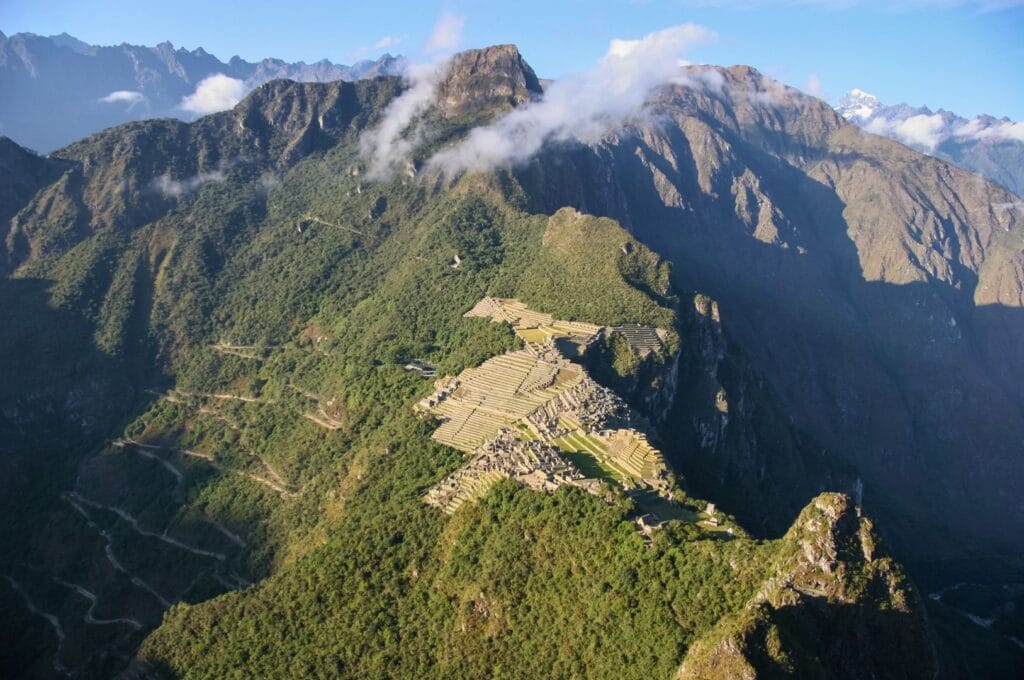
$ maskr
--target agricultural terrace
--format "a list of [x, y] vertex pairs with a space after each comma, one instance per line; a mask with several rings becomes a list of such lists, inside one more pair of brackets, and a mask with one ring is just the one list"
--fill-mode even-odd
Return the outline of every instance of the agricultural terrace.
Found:
[[554, 338], [575, 336], [584, 342], [589, 341], [600, 332], [602, 327], [592, 324], [577, 322], [556, 320], [550, 315], [530, 310], [525, 304], [514, 299], [488, 297], [484, 298], [463, 316], [470, 317], [489, 318], [493, 321], [508, 323], [523, 341], [528, 351], [539, 353], [544, 351], [545, 346], [550, 346]]
[[621, 333], [639, 353], [656, 350], [665, 336], [662, 330], [633, 325], [607, 328], [584, 323], [555, 320], [549, 315], [533, 311], [517, 300], [486, 297], [464, 315], [509, 323], [525, 344], [525, 348], [489, 359], [479, 366], [436, 381], [434, 393], [421, 400], [414, 408], [443, 421], [433, 435], [434, 440], [471, 454], [469, 463], [429, 491], [425, 501], [450, 513], [465, 502], [477, 498], [499, 479], [511, 478], [537, 490], [551, 490], [562, 484], [574, 484], [597, 493], [602, 481], [638, 491], [647, 491], [670, 502], [671, 488], [663, 456], [634, 425], [636, 418], [618, 395], [590, 379], [584, 367], [565, 358], [553, 340], [572, 336], [584, 344], [604, 332]]

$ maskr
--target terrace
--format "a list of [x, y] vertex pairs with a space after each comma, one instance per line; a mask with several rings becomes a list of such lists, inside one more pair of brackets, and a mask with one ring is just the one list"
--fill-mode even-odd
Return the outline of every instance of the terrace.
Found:
[[602, 481], [650, 495], [670, 507], [668, 471], [662, 455], [638, 428], [636, 417], [617, 394], [593, 381], [582, 366], [564, 357], [555, 339], [571, 338], [583, 346], [601, 332], [620, 332], [639, 353], [661, 348], [662, 334], [658, 329], [634, 325], [604, 328], [590, 324], [555, 320], [549, 315], [533, 311], [515, 299], [485, 297], [464, 316], [489, 318], [512, 325], [527, 347], [492, 358], [456, 376], [436, 380], [434, 393], [420, 401], [415, 408], [442, 421], [431, 437], [439, 442], [470, 454], [467, 464], [430, 490], [424, 501], [451, 513], [465, 502], [477, 498], [501, 478], [512, 478], [533, 489], [552, 490], [563, 483], [579, 486], [598, 495]]

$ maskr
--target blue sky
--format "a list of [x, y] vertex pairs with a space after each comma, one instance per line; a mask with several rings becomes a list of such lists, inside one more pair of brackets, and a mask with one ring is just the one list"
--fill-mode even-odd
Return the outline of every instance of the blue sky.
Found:
[[882, 100], [945, 108], [970, 117], [983, 112], [1024, 121], [1024, 0], [695, 0], [639, 0], [599, 3], [580, 0], [523, 0], [499, 3], [464, 0], [435, 3], [414, 0], [362, 2], [307, 0], [300, 2], [177, 0], [170, 2], [119, 0], [3, 0], [0, 4], [0, 29], [8, 34], [25, 30], [45, 35], [65, 31], [94, 44], [153, 44], [165, 40], [190, 49], [199, 46], [225, 60], [236, 54], [252, 61], [269, 55], [289, 60], [349, 62], [387, 52], [418, 56], [442, 13], [463, 20], [460, 42], [462, 48], [514, 41], [542, 77], [554, 77], [584, 69], [604, 54], [611, 38], [632, 38], [676, 24], [693, 21], [717, 33], [716, 42], [695, 48], [686, 56], [694, 61], [721, 64], [746, 63], [797, 87], [834, 99], [854, 85], [878, 95]]

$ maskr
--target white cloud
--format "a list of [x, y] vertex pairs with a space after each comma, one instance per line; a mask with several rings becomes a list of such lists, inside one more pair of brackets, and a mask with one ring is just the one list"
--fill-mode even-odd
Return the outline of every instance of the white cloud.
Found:
[[425, 46], [425, 51], [429, 53], [444, 52], [457, 49], [460, 45], [462, 32], [465, 22], [465, 17], [446, 11], [439, 18], [433, 28]]
[[166, 198], [177, 198], [193, 191], [202, 185], [211, 182], [223, 182], [226, 176], [220, 169], [211, 172], [203, 173], [181, 180], [172, 179], [170, 172], [153, 179], [150, 185], [152, 189], [159, 192]]
[[[765, 76], [757, 83], [752, 83], [750, 88], [734, 90], [734, 96], [745, 97], [755, 104], [768, 107], [776, 107], [793, 103], [792, 97], [796, 94], [796, 90], [775, 79]], [[757, 89], [758, 85], [762, 89]]]
[[808, 76], [806, 86], [806, 92], [815, 97], [822, 97], [822, 84], [820, 78], [816, 73], [813, 73]]
[[682, 85], [706, 90], [718, 94], [722, 92], [725, 86], [725, 78], [720, 71], [714, 68], [698, 68], [691, 70], [683, 76], [677, 78], [673, 78], [672, 82]]
[[976, 140], [1011, 141], [1024, 142], [1024, 122], [1013, 122], [1005, 120], [1000, 120], [989, 123], [977, 118], [955, 128], [953, 134], [957, 137]]
[[373, 44], [372, 49], [385, 49], [399, 45], [403, 41], [398, 37], [389, 35], [383, 37], [375, 43]]
[[932, 152], [946, 137], [944, 120], [940, 114], [919, 114], [903, 120], [898, 120], [879, 117], [870, 121], [864, 128], [869, 132], [891, 137], [911, 146], [920, 146]]
[[114, 91], [103, 97], [98, 100], [101, 103], [127, 103], [129, 109], [148, 100], [141, 92], [134, 91], [120, 90]]
[[996, 209], [1013, 211], [1014, 210], [1018, 211], [1024, 214], [1024, 202], [1017, 201], [1015, 202], [1010, 202], [996, 203], [991, 206]]
[[414, 119], [429, 108], [437, 85], [446, 72], [448, 60], [408, 66], [403, 75], [409, 87], [390, 103], [384, 111], [380, 124], [364, 132], [360, 139], [360, 150], [363, 157], [369, 158], [370, 164], [368, 175], [372, 178], [382, 178], [389, 174], [396, 164], [407, 158], [419, 137], [418, 131], [406, 132]]
[[606, 54], [595, 67], [579, 75], [565, 77], [549, 85], [542, 99], [517, 108], [490, 125], [473, 129], [464, 141], [435, 155], [429, 162], [430, 166], [454, 172], [487, 169], [506, 162], [519, 163], [531, 158], [547, 142], [574, 139], [593, 141], [640, 111], [649, 92], [655, 87], [673, 80], [680, 81], [688, 79], [680, 72], [679, 57], [688, 46], [712, 41], [715, 35], [705, 28], [692, 24], [685, 24], [649, 34], [640, 40], [612, 40]]
[[229, 109], [235, 106], [244, 96], [247, 91], [244, 81], [232, 78], [222, 74], [216, 74], [208, 77], [199, 82], [194, 93], [183, 98], [180, 104], [180, 108], [188, 112], [203, 115]]

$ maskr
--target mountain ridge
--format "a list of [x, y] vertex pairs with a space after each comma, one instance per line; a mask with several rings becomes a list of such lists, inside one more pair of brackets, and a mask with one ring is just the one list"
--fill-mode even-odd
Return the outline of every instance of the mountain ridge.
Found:
[[[859, 492], [851, 450], [836, 460], [803, 426], [815, 418], [793, 417], [794, 389], [815, 407], [837, 401], [765, 370], [782, 326], [842, 335], [834, 320], [855, 308], [816, 267], [839, 264], [835, 279], [846, 286], [863, 264], [823, 187], [848, 192], [848, 162], [878, 166], [869, 181], [922, 167], [948, 184], [920, 184], [927, 196], [958, 196], [960, 175], [888, 141], [876, 150], [826, 105], [797, 99], [747, 67], [717, 70], [728, 90], [667, 88], [653, 96], [663, 127], [632, 123], [594, 143], [554, 142], [527, 165], [444, 177], [416, 167], [381, 181], [368, 180], [358, 142], [408, 86], [393, 78], [313, 85], [279, 80], [258, 88], [234, 108], [193, 123], [147, 121], [110, 129], [40, 160], [63, 172], [26, 200], [19, 189], [5, 238], [12, 273], [3, 283], [24, 312], [2, 339], [47, 338], [58, 357], [94, 347], [97, 363], [41, 376], [45, 360], [18, 366], [18, 384], [49, 383], [52, 395], [9, 394], [2, 410], [4, 431], [43, 436], [33, 420], [91, 424], [88, 450], [63, 450], [51, 477], [58, 508], [34, 509], [65, 538], [58, 548], [29, 531], [5, 537], [24, 561], [47, 555], [59, 579], [80, 578], [104, 602], [124, 614], [126, 579], [107, 559], [113, 549], [124, 568], [174, 605], [142, 649], [150, 672], [200, 674], [241, 667], [354, 675], [394, 673], [477, 676], [500, 667], [622, 677], [623, 670], [673, 674], [699, 639], [720, 639], [714, 624], [747, 607], [778, 557], [783, 575], [809, 568], [798, 556], [810, 546], [811, 582], [844, 574], [898, 585], [852, 596], [861, 614], [907, 608], [901, 584], [849, 496], [818, 494], [827, 488]], [[452, 375], [517, 346], [509, 329], [461, 316], [484, 295], [519, 297], [533, 308], [584, 321], [627, 292], [672, 315], [680, 340], [674, 403], [659, 431], [667, 457], [689, 482], [682, 508], [706, 520], [668, 520], [647, 548], [634, 522], [637, 500], [612, 494], [611, 502], [567, 489], [548, 496], [502, 484], [446, 521], [420, 500], [428, 488], [461, 465], [460, 456], [430, 440], [431, 427], [408, 408], [431, 387], [405, 364], [418, 359]], [[455, 59], [444, 83], [458, 114], [437, 106], [420, 117], [424, 161], [432, 149], [533, 100], [521, 56], [503, 47], [482, 60], [492, 71], [472, 73], [479, 54]], [[559, 247], [561, 285], [549, 286], [537, 265], [553, 215], [567, 206], [612, 220], [582, 249]], [[885, 264], [875, 275], [925, 284], [945, 265], [956, 279], [978, 262], [949, 249], [947, 258]], [[904, 628], [913, 647], [887, 674], [906, 678], [932, 669], [922, 621], [911, 615]], [[828, 315], [789, 280], [766, 284], [792, 265], [844, 306]], [[45, 612], [57, 609], [48, 584], [9, 559], [1, 564]], [[629, 357], [612, 347], [609, 377], [646, 402]], [[882, 524], [898, 519], [876, 468], [863, 482], [868, 507], [884, 510]], [[132, 633], [84, 663], [125, 665], [143, 637]], [[814, 640], [787, 613], [754, 620], [792, 632], [798, 647]], [[136, 615], [152, 629], [165, 613], [136, 592]], [[716, 539], [713, 521], [774, 540]], [[111, 423], [84, 419], [114, 400], [129, 411]], [[840, 602], [828, 593], [807, 605], [829, 622]], [[71, 312], [82, 315], [82, 338], [59, 333]], [[825, 369], [797, 358], [791, 364], [797, 378]], [[81, 636], [73, 603], [57, 619]], [[1017, 229], [992, 213], [976, 226]], [[161, 532], [188, 547], [146, 544]], [[595, 262], [615, 262], [594, 286]], [[755, 635], [750, 658], [773, 643]], [[99, 384], [95, 375], [119, 376], [128, 384]], [[1003, 195], [985, 186], [969, 202]], [[32, 471], [34, 447], [17, 451]], [[34, 657], [36, 670], [64, 655]], [[758, 304], [782, 317], [767, 324]], [[16, 610], [17, 589], [0, 590]], [[533, 635], [549, 627], [577, 635]], [[12, 503], [26, 492], [17, 486], [4, 499]], [[786, 293], [766, 304], [762, 290]], [[743, 267], [736, 288], [722, 284]], [[44, 622], [26, 614], [26, 631]]]
[[[0, 39], [0, 86], [6, 94], [0, 108], [0, 133], [45, 153], [117, 123], [162, 116], [190, 119], [207, 109], [193, 110], [183, 106], [187, 97], [195, 97], [204, 78], [220, 75], [237, 83], [226, 91], [243, 93], [277, 77], [307, 82], [350, 80], [397, 72], [404, 61], [387, 53], [375, 60], [366, 60], [347, 66], [323, 60], [309, 64], [268, 58], [252, 63], [235, 56], [224, 63], [200, 47], [190, 51], [165, 42], [152, 47], [132, 45], [92, 46], [66, 35], [47, 37], [21, 33]], [[39, 111], [52, 111], [41, 116]]]
[[934, 111], [925, 106], [914, 107], [907, 104], [885, 105], [873, 95], [855, 88], [844, 95], [837, 103], [835, 108], [841, 115], [869, 131], [897, 140], [919, 151], [938, 157], [983, 176], [1005, 187], [1019, 197], [1024, 195], [1024, 123], [1013, 121], [1007, 117], [999, 118], [983, 114], [970, 119], [942, 109]]

